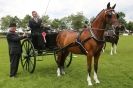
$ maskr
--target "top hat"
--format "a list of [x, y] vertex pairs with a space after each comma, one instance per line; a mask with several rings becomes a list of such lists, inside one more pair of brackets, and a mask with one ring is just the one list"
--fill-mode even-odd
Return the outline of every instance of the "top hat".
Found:
[[16, 27], [16, 23], [10, 23], [9, 27]]

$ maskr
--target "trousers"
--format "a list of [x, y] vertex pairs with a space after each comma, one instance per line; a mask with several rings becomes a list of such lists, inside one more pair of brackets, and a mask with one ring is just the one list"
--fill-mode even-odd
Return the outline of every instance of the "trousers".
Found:
[[19, 62], [21, 55], [22, 54], [11, 54], [9, 55], [10, 57], [10, 77], [15, 76], [16, 76], [18, 70]]

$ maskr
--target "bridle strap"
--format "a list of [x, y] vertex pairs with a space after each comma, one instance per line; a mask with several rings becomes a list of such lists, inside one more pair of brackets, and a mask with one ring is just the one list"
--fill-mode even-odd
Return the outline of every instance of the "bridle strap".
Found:
[[[101, 40], [97, 38], [95, 34], [92, 30], [94, 28], [90, 28], [89, 30], [91, 34], [91, 37], [95, 40], [99, 42], [104, 42], [105, 40], [106, 39]], [[100, 29], [96, 28], [97, 29], [99, 29], [96, 31], [99, 31]], [[102, 30], [103, 30], [105, 29], [101, 29]]]
[[109, 10], [105, 10], [105, 14], [106, 13], [110, 11], [114, 11], [115, 13], [115, 10], [113, 9], [107, 9]]

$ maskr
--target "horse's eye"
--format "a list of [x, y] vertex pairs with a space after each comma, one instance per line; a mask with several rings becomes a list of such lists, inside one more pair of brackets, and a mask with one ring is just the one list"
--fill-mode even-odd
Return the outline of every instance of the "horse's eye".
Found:
[[116, 15], [119, 20], [119, 14], [116, 14]]
[[112, 18], [112, 13], [108, 13], [107, 16], [108, 18]]

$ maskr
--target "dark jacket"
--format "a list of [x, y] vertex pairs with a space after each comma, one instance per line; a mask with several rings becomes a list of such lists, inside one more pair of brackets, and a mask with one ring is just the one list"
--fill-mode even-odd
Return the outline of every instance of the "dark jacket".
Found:
[[20, 40], [24, 39], [26, 37], [21, 36], [21, 38], [17, 33], [13, 32], [9, 32], [8, 34], [7, 32], [7, 40], [9, 48], [9, 54], [21, 54], [22, 53], [21, 44]]
[[41, 18], [40, 20], [39, 18], [37, 23], [34, 19], [31, 19], [29, 22], [29, 26], [31, 29], [31, 33], [37, 33], [41, 31], [41, 26], [42, 22]]

